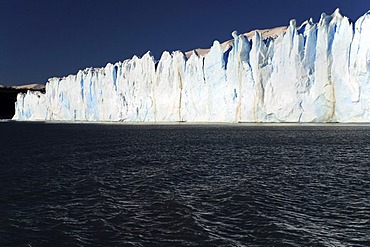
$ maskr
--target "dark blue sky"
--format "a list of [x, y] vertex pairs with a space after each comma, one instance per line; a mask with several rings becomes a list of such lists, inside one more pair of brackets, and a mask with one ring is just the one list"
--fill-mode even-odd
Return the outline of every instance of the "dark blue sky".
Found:
[[230, 39], [232, 31], [245, 32], [258, 28], [267, 28], [288, 25], [290, 19], [296, 19], [298, 24], [311, 17], [317, 22], [322, 12], [331, 14], [338, 6], [344, 14], [354, 21], [370, 9], [370, 0], [311, 0], [307, 1], [293, 0], [211, 0], [128, 0], [59, 0], [0, 0], [0, 85], [16, 85], [34, 83], [46, 83], [48, 78], [56, 76], [66, 76], [86, 67], [101, 67], [110, 62], [122, 61], [135, 55], [141, 56], [150, 49], [157, 60], [164, 50], [179, 50], [186, 51], [200, 47], [205, 48], [210, 47], [214, 39], [222, 41]]

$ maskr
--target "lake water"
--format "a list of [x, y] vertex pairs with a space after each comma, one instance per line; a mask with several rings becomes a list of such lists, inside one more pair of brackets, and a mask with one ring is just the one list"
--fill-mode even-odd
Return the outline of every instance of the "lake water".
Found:
[[119, 125], [21, 123], [0, 123], [0, 246], [346, 246], [370, 246], [370, 126], [345, 126], [329, 125], [325, 126], [227, 125]]

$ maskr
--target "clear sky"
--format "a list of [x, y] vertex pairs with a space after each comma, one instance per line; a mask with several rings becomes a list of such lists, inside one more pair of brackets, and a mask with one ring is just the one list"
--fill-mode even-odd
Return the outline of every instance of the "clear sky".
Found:
[[109, 62], [121, 61], [136, 55], [141, 56], [150, 50], [158, 61], [163, 50], [173, 51], [178, 50], [187, 51], [198, 47], [209, 48], [215, 39], [222, 42], [231, 38], [231, 32], [235, 30], [242, 33], [258, 28], [260, 29], [288, 25], [290, 19], [296, 19], [298, 25], [311, 17], [317, 22], [322, 12], [330, 14], [339, 6], [341, 13], [354, 21], [370, 9], [370, 0], [256, 0], [252, 1], [246, 0], [98, 0], [0, 0], [0, 85], [17, 85], [33, 83], [46, 83], [48, 78], [56, 76], [67, 76], [87, 67], [103, 67]]

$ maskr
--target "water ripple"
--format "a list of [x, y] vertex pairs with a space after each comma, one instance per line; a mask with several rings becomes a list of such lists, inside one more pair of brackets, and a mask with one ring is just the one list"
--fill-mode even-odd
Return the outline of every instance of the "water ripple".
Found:
[[0, 154], [3, 158], [0, 175], [0, 246], [211, 246], [368, 246], [370, 242], [370, 165], [370, 128], [366, 126], [349, 127], [281, 126], [135, 126], [105, 125], [66, 125], [3, 123], [1, 133], [10, 142], [1, 144]]

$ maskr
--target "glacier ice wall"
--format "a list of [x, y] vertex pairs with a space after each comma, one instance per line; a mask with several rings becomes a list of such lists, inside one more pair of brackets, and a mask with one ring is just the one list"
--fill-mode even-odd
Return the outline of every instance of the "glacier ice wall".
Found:
[[370, 122], [370, 12], [359, 18], [354, 25], [337, 10], [331, 15], [322, 14], [319, 23], [307, 21], [297, 28], [293, 19], [287, 29], [276, 37], [264, 39], [258, 31], [249, 41], [245, 35], [232, 34], [235, 40], [225, 47], [215, 40], [207, 55], [201, 56], [194, 51], [188, 59], [183, 53], [178, 51], [172, 53], [164, 52], [158, 62], [148, 53], [140, 58], [135, 56], [129, 60], [107, 65], [103, 68], [97, 69], [88, 68], [68, 77], [50, 79], [46, 86], [46, 94], [31, 92], [17, 96], [15, 119], [20, 120], [110, 121], [151, 122], [186, 121], [191, 122]]

